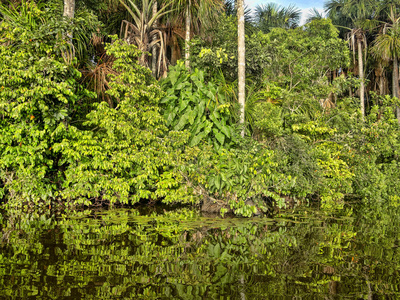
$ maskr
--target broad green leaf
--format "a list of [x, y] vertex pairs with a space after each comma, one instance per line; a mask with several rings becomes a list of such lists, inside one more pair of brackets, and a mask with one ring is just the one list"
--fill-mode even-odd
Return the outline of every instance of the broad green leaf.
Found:
[[228, 126], [224, 125], [222, 125], [221, 128], [219, 128], [223, 134], [224, 133], [229, 139], [231, 137], [230, 130], [230, 128]]
[[188, 120], [191, 125], [193, 125], [196, 117], [197, 115], [197, 107], [196, 107], [192, 110], [191, 110], [189, 115]]
[[213, 126], [213, 123], [212, 123], [207, 120], [205, 123], [205, 128], [204, 132], [206, 133], [207, 136], [211, 131]]
[[220, 249], [221, 251], [220, 245], [218, 242], [214, 247], [214, 256], [217, 258], [221, 257], [220, 256]]
[[188, 115], [186, 114], [181, 116], [178, 122], [174, 127], [174, 129], [175, 131], [179, 131], [183, 129], [187, 123], [188, 117]]
[[175, 119], [176, 116], [179, 109], [180, 108], [176, 107], [175, 108], [173, 111], [168, 114], [167, 119], [167, 125], [168, 125], [172, 124]]
[[209, 115], [210, 118], [216, 126], [217, 128], [221, 130], [223, 126], [222, 125], [218, 120], [216, 116], [215, 117], [214, 113], [213, 113]]
[[216, 119], [220, 119], [220, 115], [218, 111], [215, 109], [213, 112], [213, 114]]
[[161, 98], [163, 99], [159, 102], [162, 103], [168, 103], [173, 101], [174, 100], [178, 99], [178, 97], [174, 95], [168, 95], [168, 96]]
[[205, 100], [201, 100], [198, 106], [198, 114], [199, 116], [203, 116], [205, 111], [206, 104]]
[[220, 176], [216, 176], [214, 179], [214, 183], [216, 188], [219, 190], [220, 189], [220, 185], [221, 181], [220, 180]]
[[168, 77], [170, 80], [172, 85], [174, 86], [177, 81], [178, 77], [179, 77], [180, 73], [176, 71], [171, 71], [169, 75], [168, 73]]
[[197, 118], [196, 120], [196, 124], [192, 131], [192, 135], [197, 135], [200, 131], [201, 129], [205, 127], [205, 123], [203, 122], [197, 122]]
[[190, 100], [183, 100], [180, 102], [179, 111], [180, 112], [181, 112], [188, 107], [189, 101]]
[[180, 90], [184, 88], [188, 83], [186, 82], [181, 82], [177, 84], [175, 88], [176, 90]]
[[190, 146], [192, 147], [197, 145], [207, 134], [204, 132], [202, 132], [192, 138], [191, 143], [190, 141]]
[[213, 129], [214, 135], [215, 137], [221, 145], [223, 145], [225, 140], [225, 135], [220, 132], [216, 129]]

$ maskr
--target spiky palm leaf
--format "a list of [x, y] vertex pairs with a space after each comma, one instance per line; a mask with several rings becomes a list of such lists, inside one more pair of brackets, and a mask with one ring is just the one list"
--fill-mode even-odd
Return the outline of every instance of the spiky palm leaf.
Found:
[[266, 5], [257, 5], [255, 12], [255, 23], [257, 27], [265, 33], [267, 33], [273, 28], [294, 28], [298, 26], [300, 19], [301, 15], [301, 11], [293, 5], [287, 7], [283, 7], [275, 3], [269, 3]]
[[168, 2], [155, 13], [153, 11], [153, 5], [156, 0], [141, 0], [141, 6], [136, 5], [135, 1], [129, 0], [119, 0], [125, 7], [133, 19], [133, 23], [124, 20], [121, 25], [121, 32], [120, 34], [127, 42], [135, 44], [143, 53], [139, 60], [139, 63], [144, 66], [149, 67], [148, 52], [155, 47], [159, 50], [157, 59], [158, 63], [158, 77], [163, 70], [166, 70], [167, 66], [165, 39], [163, 31], [155, 27], [156, 22], [163, 16], [174, 11], [170, 7], [171, 2]]
[[323, 14], [316, 8], [311, 8], [307, 16], [306, 23], [309, 23], [315, 20], [320, 20], [324, 18]]
[[[371, 50], [375, 57], [384, 61], [393, 61], [393, 73], [392, 77], [393, 81], [392, 85], [393, 97], [399, 98], [399, 89], [398, 60], [400, 56], [400, 29], [399, 18], [394, 18], [394, 15], [392, 15], [393, 24], [386, 23], [383, 29], [381, 34], [375, 39], [374, 44]], [[400, 123], [400, 108], [397, 106], [397, 117]]]
[[213, 26], [217, 19], [218, 14], [222, 12], [224, 8], [224, 0], [174, 0], [173, 7], [175, 8], [174, 15], [179, 16], [183, 20], [185, 16], [188, 7], [190, 9], [191, 21], [191, 26], [194, 33], [201, 34], [203, 31], [203, 29], [207, 29]]
[[[254, 20], [253, 11], [246, 4], [244, 7], [245, 31], [246, 35], [250, 35], [255, 32]], [[237, 17], [236, 0], [225, 0], [224, 7], [226, 17], [227, 16], [231, 16], [235, 18], [236, 19]]]

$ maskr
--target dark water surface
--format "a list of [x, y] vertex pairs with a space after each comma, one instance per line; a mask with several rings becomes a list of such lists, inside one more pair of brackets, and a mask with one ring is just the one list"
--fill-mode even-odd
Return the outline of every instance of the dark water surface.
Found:
[[400, 299], [400, 261], [399, 248], [400, 218], [395, 210], [389, 210], [385, 213], [374, 209], [354, 209], [349, 208], [331, 214], [309, 209], [282, 212], [272, 218], [254, 218], [250, 219], [202, 217], [198, 212], [184, 209], [144, 215], [133, 209], [79, 212], [66, 216], [2, 214], [0, 218], [0, 299], [234, 299]]

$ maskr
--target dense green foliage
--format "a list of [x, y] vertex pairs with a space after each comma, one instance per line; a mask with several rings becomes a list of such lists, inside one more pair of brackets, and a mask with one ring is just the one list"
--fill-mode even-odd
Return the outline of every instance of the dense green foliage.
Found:
[[[398, 251], [400, 191], [400, 97], [398, 57], [400, 8], [398, 3], [378, 1], [328, 0], [326, 6], [329, 18], [324, 18], [315, 10], [307, 25], [299, 26], [300, 11], [294, 5], [286, 8], [271, 4], [258, 7], [252, 16], [250, 9], [245, 10], [246, 58], [238, 62], [238, 25], [234, 0], [128, 0], [48, 0], [0, 0], [0, 298], [201, 299], [316, 298], [320, 299], [353, 298], [367, 299], [399, 298], [399, 255]], [[246, 65], [246, 83], [237, 70]], [[229, 218], [233, 215], [252, 218]]]
[[222, 86], [217, 84], [215, 80], [209, 80], [206, 84], [204, 76], [204, 72], [196, 69], [190, 74], [185, 68], [181, 61], [177, 66], [171, 68], [168, 76], [162, 83], [162, 89], [166, 91], [166, 95], [161, 102], [165, 104], [164, 116], [167, 121], [167, 126], [176, 131], [188, 130], [190, 133], [190, 146], [194, 146], [202, 142], [206, 141], [217, 149], [221, 146], [233, 146], [237, 139], [237, 134], [234, 127], [236, 121], [232, 115], [234, 111], [234, 104], [229, 102]]
[[33, 5], [27, 9], [31, 19], [30, 32], [23, 27], [14, 27], [5, 21], [1, 23], [2, 45], [0, 49], [1, 66], [0, 77], [1, 86], [0, 91], [0, 130], [1, 134], [0, 145], [0, 196], [7, 195], [10, 202], [25, 204], [37, 203], [38, 199], [48, 202], [55, 197], [60, 186], [62, 163], [60, 159], [60, 153], [54, 149], [54, 145], [68, 135], [68, 127], [74, 112], [74, 106], [82, 99], [89, 96], [88, 92], [81, 88], [77, 82], [81, 74], [63, 59], [68, 51], [70, 46], [60, 38], [60, 25], [52, 19], [42, 24], [43, 13]]
[[[1, 197], [6, 196], [10, 206], [27, 206], [49, 205], [54, 201], [67, 204], [89, 204], [95, 201], [106, 201], [112, 203], [134, 203], [142, 199], [158, 199], [162, 196], [167, 201], [175, 200], [173, 194], [168, 192], [179, 184], [179, 177], [175, 176], [172, 169], [181, 151], [180, 147], [187, 139], [184, 133], [167, 132], [166, 122], [162, 116], [158, 105], [163, 93], [149, 70], [138, 65], [137, 60], [140, 54], [134, 46], [117, 40], [109, 48], [107, 54], [115, 58], [113, 68], [118, 74], [111, 79], [110, 88], [107, 92], [119, 105], [115, 108], [110, 108], [107, 102], [96, 103], [88, 116], [82, 116], [78, 109], [87, 99], [94, 96], [77, 83], [81, 74], [64, 58], [70, 46], [56, 31], [48, 31], [47, 23], [39, 25], [47, 34], [40, 38], [32, 32], [21, 34], [18, 28], [14, 29], [6, 23], [2, 23], [4, 42], [9, 42], [10, 46], [4, 45], [0, 48], [2, 61], [1, 80], [1, 130], [2, 138], [0, 144], [1, 186]], [[31, 14], [40, 20], [41, 12], [33, 4]], [[55, 22], [55, 29], [63, 29], [59, 25]]]
[[270, 205], [276, 201], [279, 207], [284, 207], [285, 203], [279, 195], [287, 195], [290, 188], [295, 185], [296, 181], [291, 175], [286, 175], [281, 173], [273, 151], [256, 142], [246, 141], [249, 144], [231, 149], [223, 149], [216, 151], [208, 147], [196, 148], [192, 150], [194, 152], [193, 157], [182, 169], [182, 173], [187, 185], [191, 187], [193, 193], [201, 197], [203, 204], [203, 210], [217, 212], [221, 209], [221, 212], [233, 211], [236, 215], [249, 216], [259, 213], [258, 209], [262, 212], [267, 212]]
[[160, 87], [151, 75], [150, 70], [137, 64], [140, 53], [136, 48], [119, 40], [107, 47], [107, 54], [115, 57], [113, 67], [119, 74], [113, 77], [110, 84], [110, 89], [106, 92], [118, 102], [117, 108], [111, 108], [107, 102], [98, 103], [87, 116], [87, 121], [83, 124], [93, 130], [86, 131], [70, 128], [72, 137], [56, 145], [55, 149], [63, 153], [63, 159], [68, 164], [63, 185], [62, 198], [68, 200], [79, 199], [78, 203], [90, 204], [90, 200], [102, 199], [107, 201], [132, 204], [142, 199], [157, 199], [162, 196], [173, 197], [165, 191], [178, 186], [179, 180], [170, 169], [180, 157], [181, 147], [187, 139], [184, 133], [171, 131], [167, 133], [166, 121], [162, 116], [158, 105], [163, 94]]
[[[0, 199], [10, 207], [49, 207], [53, 205], [134, 204], [140, 201], [193, 204], [201, 206], [203, 210], [228, 211], [244, 216], [266, 212], [276, 206], [316, 202], [326, 209], [343, 207], [347, 196], [357, 197], [369, 204], [377, 202], [386, 207], [399, 206], [400, 179], [399, 166], [400, 136], [395, 111], [399, 105], [395, 82], [390, 86], [382, 68], [385, 61], [398, 59], [377, 44], [388, 36], [377, 39], [373, 58], [386, 53], [377, 64], [374, 81], [376, 93], [369, 93], [365, 112], [361, 112], [358, 98], [363, 79], [357, 71], [348, 45], [329, 19], [318, 18], [296, 29], [296, 9], [291, 7], [281, 12], [292, 10], [294, 23], [287, 24], [278, 20], [266, 20], [266, 13], [247, 24], [246, 53], [247, 88], [245, 138], [239, 136], [243, 128], [238, 125], [237, 82], [237, 28], [230, 1], [226, 14], [197, 15], [196, 36], [192, 39], [190, 49], [190, 70], [180, 60], [166, 72], [165, 66], [176, 61], [183, 52], [180, 32], [174, 10], [163, 13], [157, 21], [157, 40], [144, 40], [142, 49], [154, 49], [157, 59], [150, 63], [151, 56], [138, 51], [128, 30], [125, 40], [101, 34], [116, 32], [125, 16], [132, 24], [139, 21], [129, 17], [124, 6], [118, 2], [77, 1], [75, 20], [62, 17], [62, 2], [54, 0], [38, 5], [31, 1], [1, 6], [0, 81]], [[384, 33], [392, 34], [397, 27], [385, 19], [391, 30]], [[360, 25], [369, 40], [372, 33]], [[370, 57], [366, 62], [367, 69], [373, 65]], [[158, 81], [151, 74], [165, 75]], [[137, 12], [144, 8], [138, 1]], [[349, 12], [344, 11], [343, 17], [349, 18]], [[73, 40], [65, 38], [73, 32]], [[391, 87], [393, 91], [392, 97], [387, 95]], [[373, 86], [366, 81], [368, 91]], [[332, 17], [334, 24], [340, 19]]]

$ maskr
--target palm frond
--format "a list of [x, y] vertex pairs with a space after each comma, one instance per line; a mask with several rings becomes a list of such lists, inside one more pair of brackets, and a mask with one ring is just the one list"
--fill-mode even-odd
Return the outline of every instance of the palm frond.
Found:
[[300, 21], [301, 13], [300, 9], [299, 9], [293, 5], [287, 7], [283, 7], [275, 3], [269, 3], [265, 5], [260, 5], [256, 6], [255, 11], [254, 24], [261, 30], [265, 33], [267, 33], [273, 28], [284, 28], [288, 29], [297, 27]]
[[322, 13], [317, 8], [314, 8], [310, 9], [308, 14], [307, 16], [306, 23], [309, 23], [315, 20], [319, 20], [324, 19], [324, 17]]

